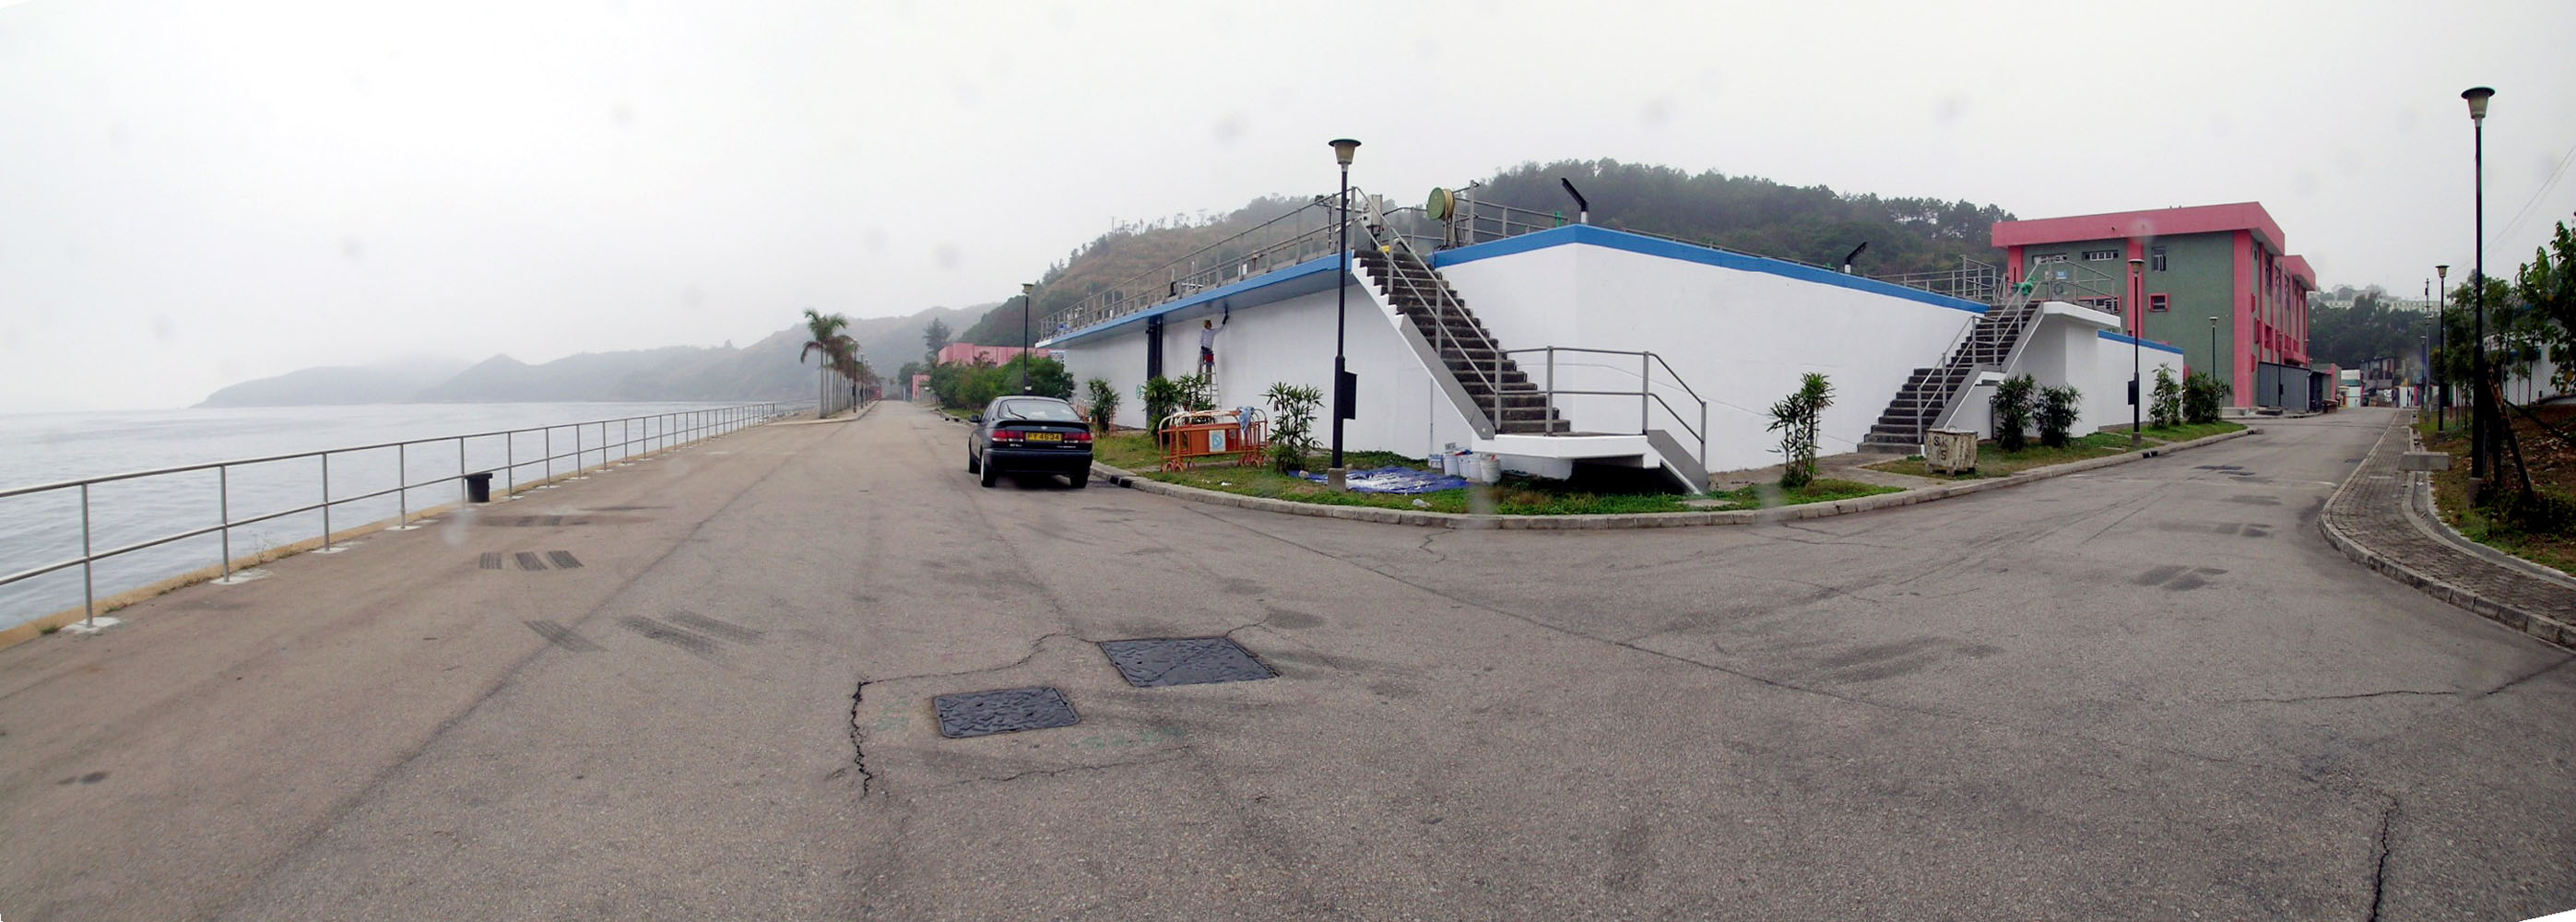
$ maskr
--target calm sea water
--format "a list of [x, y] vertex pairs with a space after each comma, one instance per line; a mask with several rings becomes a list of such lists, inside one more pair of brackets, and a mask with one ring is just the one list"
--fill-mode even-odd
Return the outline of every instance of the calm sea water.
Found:
[[[331, 525], [336, 531], [394, 516], [404, 500], [415, 510], [458, 500], [462, 494], [458, 471], [513, 470], [512, 483], [543, 479], [550, 438], [556, 473], [646, 451], [651, 445], [619, 443], [677, 434], [689, 421], [676, 415], [730, 404], [524, 403], [345, 406], [0, 415], [0, 490], [146, 470], [425, 439], [449, 440], [331, 455], [328, 486], [333, 499], [395, 489], [399, 461], [408, 491], [331, 506]], [[311, 457], [93, 484], [88, 491], [91, 548], [103, 552], [215, 524], [249, 519], [323, 501], [323, 463]], [[67, 489], [0, 498], [0, 578], [82, 556], [82, 491]], [[94, 565], [95, 592], [101, 598], [220, 562], [223, 539], [211, 534], [123, 554]], [[0, 586], [0, 629], [83, 604], [82, 568], [74, 567]], [[321, 536], [322, 513], [310, 510], [231, 528], [231, 553], [236, 557]], [[518, 429], [541, 430], [465, 439], [462, 448], [451, 436]], [[596, 422], [646, 416], [633, 422]]]

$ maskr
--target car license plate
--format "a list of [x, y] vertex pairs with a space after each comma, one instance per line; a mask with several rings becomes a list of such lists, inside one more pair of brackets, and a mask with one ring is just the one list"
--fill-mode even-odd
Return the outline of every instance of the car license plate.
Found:
[[1063, 437], [1062, 433], [1048, 432], [1028, 432], [1024, 437], [1030, 441], [1062, 441]]

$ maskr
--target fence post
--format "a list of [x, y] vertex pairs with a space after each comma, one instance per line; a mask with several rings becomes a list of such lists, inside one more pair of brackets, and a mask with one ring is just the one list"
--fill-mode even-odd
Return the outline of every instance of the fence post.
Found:
[[229, 582], [232, 575], [229, 565], [230, 558], [229, 545], [228, 470], [228, 465], [218, 465], [219, 481], [219, 531], [221, 543], [221, 565], [224, 581]]
[[81, 497], [85, 614], [85, 627], [94, 629], [95, 610], [93, 569], [90, 500], [89, 484], [85, 481], [81, 486]]
[[397, 443], [397, 479], [398, 511], [397, 526], [408, 526], [407, 496], [408, 490], [407, 459], [407, 443]]
[[505, 441], [505, 470], [502, 494], [505, 499], [514, 494], [515, 478], [515, 430], [503, 433]]
[[1651, 365], [1653, 358], [1651, 351], [1641, 354], [1640, 387], [1640, 435], [1645, 434], [1649, 429], [1651, 406]]
[[543, 429], [543, 446], [545, 465], [545, 480], [549, 486], [553, 478], [552, 471], [552, 464], [554, 457], [551, 448], [551, 425]]
[[319, 551], [326, 552], [333, 548], [332, 531], [330, 524], [330, 501], [328, 451], [320, 454], [322, 499], [321, 511], [323, 522], [323, 544]]
[[1554, 394], [1553, 375], [1555, 346], [1546, 346], [1545, 361], [1545, 377], [1547, 389], [1547, 397], [1544, 403], [1549, 412], [1542, 420], [1542, 426], [1549, 434], [1553, 434], [1553, 415]]

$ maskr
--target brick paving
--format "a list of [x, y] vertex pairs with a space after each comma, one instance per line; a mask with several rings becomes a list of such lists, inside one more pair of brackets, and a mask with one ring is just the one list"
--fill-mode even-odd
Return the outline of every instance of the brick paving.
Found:
[[2356, 561], [2453, 604], [2550, 642], [2576, 649], [2576, 596], [2576, 590], [2474, 554], [2426, 534], [2406, 510], [2416, 474], [2400, 470], [2400, 457], [2411, 447], [2405, 417], [2389, 427], [2364, 461], [2327, 504], [2319, 523], [2328, 540]]

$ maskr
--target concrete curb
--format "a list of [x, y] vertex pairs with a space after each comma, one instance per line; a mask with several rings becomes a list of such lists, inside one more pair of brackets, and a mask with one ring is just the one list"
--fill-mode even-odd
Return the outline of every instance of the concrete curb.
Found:
[[[2354, 562], [2442, 601], [2551, 644], [2576, 650], [2576, 627], [2482, 595], [2473, 590], [2428, 575], [2371, 548], [2333, 524], [2333, 513], [2344, 503], [2354, 484], [2360, 481], [2361, 471], [2358, 467], [2330, 497], [2318, 518], [2320, 531], [2328, 543]], [[2405, 512], [2420, 530], [2426, 524], [2416, 517], [2415, 497], [2424, 492], [2411, 480], [2404, 488], [2410, 497]], [[2446, 523], [2434, 522], [2443, 531], [2449, 531]]]
[[1999, 478], [1949, 483], [1848, 499], [1755, 510], [1580, 515], [1485, 515], [1308, 503], [1228, 493], [1152, 480], [1094, 461], [1093, 475], [1121, 487], [1193, 501], [1286, 514], [1434, 528], [1524, 530], [1591, 530], [1743, 525], [1812, 519], [1916, 504], [2007, 487], [2125, 463], [2257, 434], [2262, 430], [2251, 426], [2245, 429], [2144, 450], [2032, 469]]

